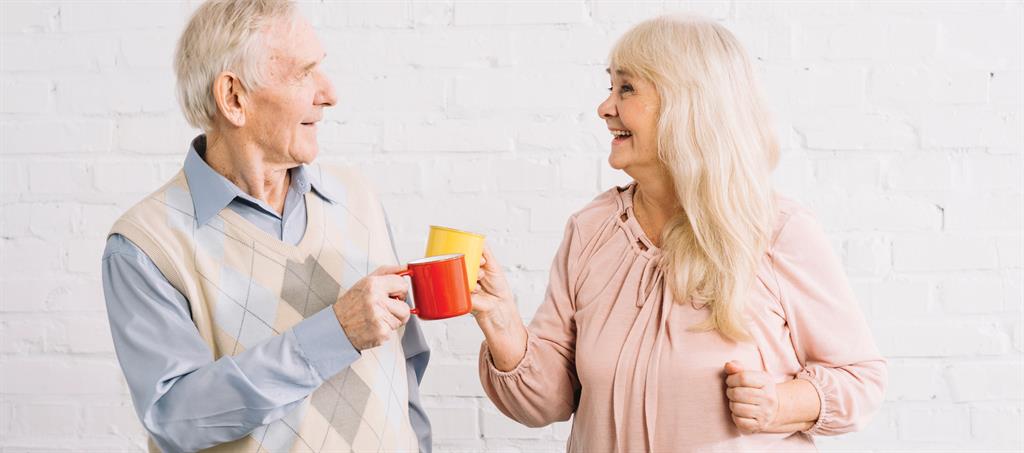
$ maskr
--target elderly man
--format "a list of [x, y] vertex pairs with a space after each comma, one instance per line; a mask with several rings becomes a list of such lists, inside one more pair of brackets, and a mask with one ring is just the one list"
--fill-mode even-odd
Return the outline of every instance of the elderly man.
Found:
[[103, 258], [103, 284], [114, 342], [139, 418], [150, 435], [150, 451], [194, 451], [218, 446], [217, 451], [430, 451], [430, 427], [419, 401], [418, 387], [430, 354], [425, 341], [404, 300], [406, 285], [400, 277], [386, 216], [364, 182], [348, 171], [312, 165], [318, 152], [316, 129], [325, 108], [336, 104], [336, 94], [320, 67], [325, 54], [309, 23], [285, 0], [207, 1], [197, 9], [180, 39], [175, 59], [180, 99], [187, 121], [206, 132], [192, 141], [181, 172], [130, 210], [113, 225]]

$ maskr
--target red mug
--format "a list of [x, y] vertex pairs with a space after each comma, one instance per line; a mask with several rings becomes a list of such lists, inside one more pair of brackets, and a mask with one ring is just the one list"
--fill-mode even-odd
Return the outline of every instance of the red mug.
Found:
[[468, 286], [463, 254], [450, 254], [424, 258], [408, 262], [408, 270], [397, 273], [398, 276], [411, 276], [415, 307], [410, 312], [426, 320], [443, 319], [467, 314], [471, 308], [471, 298]]

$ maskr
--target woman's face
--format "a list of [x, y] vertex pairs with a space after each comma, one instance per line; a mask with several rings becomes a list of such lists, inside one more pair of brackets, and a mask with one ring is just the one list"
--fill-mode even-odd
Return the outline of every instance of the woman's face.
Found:
[[654, 85], [647, 81], [623, 71], [610, 68], [609, 72], [611, 80], [610, 94], [606, 100], [599, 105], [598, 114], [604, 120], [613, 136], [609, 163], [613, 168], [623, 170], [635, 178], [646, 168], [663, 166], [658, 158], [657, 133], [657, 124], [660, 112], [660, 97]]

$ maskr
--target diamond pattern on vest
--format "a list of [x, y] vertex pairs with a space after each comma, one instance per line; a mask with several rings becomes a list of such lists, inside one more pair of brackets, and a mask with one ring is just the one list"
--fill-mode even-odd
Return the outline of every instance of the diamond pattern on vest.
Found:
[[[382, 219], [364, 207], [351, 211], [344, 203], [328, 204], [307, 193], [306, 200], [322, 210], [321, 221], [308, 223], [306, 233], [323, 231], [321, 240], [307, 245], [282, 247], [262, 242], [221, 214], [201, 226], [196, 223], [191, 195], [182, 173], [152, 199], [159, 210], [142, 211], [158, 222], [150, 225], [150, 233], [158, 233], [159, 240], [176, 241], [194, 254], [185, 259], [197, 274], [183, 277], [199, 288], [191, 310], [209, 310], [214, 338], [206, 338], [216, 356], [240, 354], [292, 328], [298, 322], [334, 304], [340, 294], [371, 270], [372, 265], [394, 263], [387, 244], [387, 229]], [[415, 450], [417, 442], [408, 420], [404, 354], [398, 338], [380, 347], [366, 350], [350, 367], [327, 380], [309, 396], [299, 401], [287, 416], [255, 429], [243, 438], [221, 446], [233, 451], [272, 452], [400, 451]]]
[[254, 439], [259, 441], [259, 450], [271, 453], [289, 453], [297, 441], [302, 442], [308, 451], [317, 451], [306, 440], [299, 436], [298, 431], [302, 421], [302, 416], [308, 410], [309, 400], [305, 398], [296, 409], [282, 419], [256, 429], [249, 435]]
[[305, 318], [314, 314], [334, 303], [341, 289], [340, 285], [312, 256], [308, 256], [302, 263], [288, 259], [283, 279], [281, 298]]
[[236, 340], [236, 344], [226, 349], [237, 354], [239, 343], [246, 348], [250, 348], [269, 338], [276, 333], [274, 326], [276, 314], [277, 298], [272, 292], [256, 283], [251, 277], [241, 274], [230, 267], [225, 266], [221, 268], [220, 297], [215, 306], [215, 316], [220, 327]]
[[362, 422], [362, 414], [370, 397], [371, 389], [358, 374], [348, 369], [333, 377], [312, 394], [312, 405], [327, 418], [329, 422], [342, 436], [348, 443], [353, 444]]

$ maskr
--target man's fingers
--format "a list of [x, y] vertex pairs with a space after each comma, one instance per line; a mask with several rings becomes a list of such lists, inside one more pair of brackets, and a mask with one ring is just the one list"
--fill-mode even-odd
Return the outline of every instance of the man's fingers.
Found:
[[384, 303], [385, 307], [392, 317], [396, 318], [398, 324], [393, 326], [393, 329], [396, 329], [407, 322], [411, 314], [409, 306], [405, 303], [399, 300], [393, 299], [387, 299]]
[[406, 269], [406, 266], [392, 265], [384, 265], [379, 267], [368, 275], [374, 276], [387, 275], [393, 275]]
[[384, 336], [383, 340], [387, 341], [386, 340], [390, 333], [398, 329], [401, 325], [400, 320], [388, 312], [386, 312], [378, 317], [378, 322], [386, 331], [379, 334]]
[[408, 284], [402, 277], [392, 274], [388, 275], [373, 276], [373, 294], [390, 296], [393, 294], [403, 293], [408, 291]]

